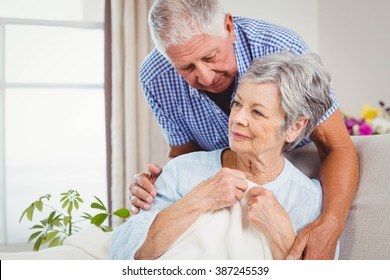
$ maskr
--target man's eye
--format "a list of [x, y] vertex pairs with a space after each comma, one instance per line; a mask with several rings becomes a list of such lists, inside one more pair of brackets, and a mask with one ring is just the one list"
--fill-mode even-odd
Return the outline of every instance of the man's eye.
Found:
[[187, 71], [192, 69], [193, 67], [193, 65], [191, 64], [189, 65], [180, 67], [178, 68], [182, 71]]
[[214, 61], [216, 57], [216, 55], [212, 55], [214, 56], [205, 57], [204, 60], [204, 61], [211, 62], [209, 61]]

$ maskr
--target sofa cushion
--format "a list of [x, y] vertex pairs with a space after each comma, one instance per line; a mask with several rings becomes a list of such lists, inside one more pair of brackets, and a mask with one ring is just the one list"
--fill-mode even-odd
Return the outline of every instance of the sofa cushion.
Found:
[[[341, 246], [340, 259], [390, 259], [390, 174], [390, 134], [381, 134], [383, 135], [361, 136], [353, 136], [352, 138], [358, 150], [360, 175], [358, 189], [350, 210], [347, 220], [346, 226], [341, 237]], [[303, 172], [311, 178], [318, 178], [318, 170], [320, 162], [315, 146], [311, 143], [303, 147], [296, 149], [286, 156]]]

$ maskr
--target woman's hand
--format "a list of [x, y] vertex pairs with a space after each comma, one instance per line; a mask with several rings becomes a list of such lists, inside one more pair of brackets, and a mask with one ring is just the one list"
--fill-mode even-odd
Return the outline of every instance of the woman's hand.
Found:
[[130, 184], [129, 188], [131, 195], [130, 194], [131, 205], [130, 209], [133, 214], [139, 214], [139, 208], [142, 208], [144, 210], [149, 210], [154, 199], [157, 194], [154, 184], [158, 177], [162, 171], [162, 168], [156, 164], [149, 164], [148, 167], [149, 174], [142, 173], [140, 174], [136, 174], [132, 183]]
[[242, 198], [247, 186], [244, 173], [240, 171], [227, 168], [223, 168], [212, 177], [202, 182], [183, 197], [160, 212], [156, 217], [150, 227], [145, 241], [133, 257], [136, 259], [156, 259], [162, 255], [175, 241], [184, 232], [204, 213], [208, 211], [213, 211], [236, 204]]
[[248, 208], [248, 222], [253, 225], [266, 236], [269, 242], [274, 259], [285, 259], [294, 242], [296, 234], [288, 214], [274, 196], [272, 192], [260, 187], [254, 187], [249, 191]]
[[204, 181], [196, 187], [189, 193], [187, 195], [194, 199], [203, 206], [205, 211], [213, 211], [235, 205], [240, 200], [241, 200], [248, 186], [248, 185], [245, 179], [246, 177], [244, 173], [238, 170], [227, 168], [223, 168], [214, 175], [214, 176]]

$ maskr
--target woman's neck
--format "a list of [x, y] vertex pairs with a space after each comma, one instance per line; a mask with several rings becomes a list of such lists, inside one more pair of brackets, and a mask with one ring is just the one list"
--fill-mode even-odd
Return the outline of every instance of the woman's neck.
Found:
[[265, 156], [255, 157], [248, 157], [240, 155], [233, 151], [229, 149], [224, 150], [221, 158], [223, 167], [226, 167], [239, 170], [245, 173], [247, 179], [257, 184], [262, 185], [267, 183], [276, 179], [282, 171], [284, 167], [284, 158], [282, 154], [275, 156], [269, 157]]

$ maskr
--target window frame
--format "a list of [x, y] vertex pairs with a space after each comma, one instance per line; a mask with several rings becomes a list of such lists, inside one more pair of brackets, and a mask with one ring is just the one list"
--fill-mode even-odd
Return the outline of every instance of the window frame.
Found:
[[0, 244], [8, 244], [7, 227], [7, 221], [6, 196], [7, 192], [6, 179], [6, 168], [5, 161], [6, 157], [5, 144], [5, 95], [6, 89], [17, 88], [21, 87], [26, 88], [32, 88], [36, 87], [43, 88], [77, 88], [94, 89], [98, 88], [104, 90], [105, 88], [104, 78], [102, 84], [81, 84], [71, 83], [67, 84], [47, 83], [7, 83], [5, 80], [5, 65], [6, 61], [5, 56], [6, 25], [21, 25], [25, 26], [29, 25], [40, 26], [63, 27], [69, 27], [85, 29], [98, 29], [104, 31], [104, 22], [78, 21], [68, 21], [46, 20], [15, 18], [10, 18], [0, 17]]

